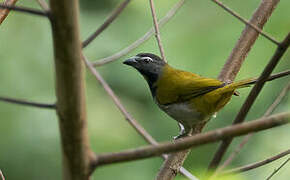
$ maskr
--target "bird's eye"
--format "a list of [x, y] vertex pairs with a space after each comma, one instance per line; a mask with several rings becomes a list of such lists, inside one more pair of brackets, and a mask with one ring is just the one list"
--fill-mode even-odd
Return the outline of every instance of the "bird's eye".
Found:
[[153, 62], [153, 60], [149, 57], [145, 57], [141, 58], [143, 59], [145, 63]]

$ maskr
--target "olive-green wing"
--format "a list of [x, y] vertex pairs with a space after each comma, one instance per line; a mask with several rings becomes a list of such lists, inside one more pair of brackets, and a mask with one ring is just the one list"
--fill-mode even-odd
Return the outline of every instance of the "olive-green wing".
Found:
[[178, 101], [186, 101], [191, 99], [205, 94], [220, 88], [225, 86], [225, 83], [222, 82], [218, 80], [209, 78], [198, 77], [190, 80], [187, 81], [189, 82], [184, 81], [184, 83], [180, 84], [179, 87], [180, 88]]
[[156, 84], [158, 88], [157, 89], [156, 98], [160, 104], [169, 104], [186, 101], [212, 91], [219, 88], [224, 86], [224, 83], [218, 80], [209, 78], [204, 78], [195, 74], [188, 72], [178, 70], [168, 67], [164, 70], [163, 74]]

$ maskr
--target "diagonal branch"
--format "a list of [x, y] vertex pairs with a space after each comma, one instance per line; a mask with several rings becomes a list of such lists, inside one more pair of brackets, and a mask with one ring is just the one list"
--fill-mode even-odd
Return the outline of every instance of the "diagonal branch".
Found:
[[[112, 62], [127, 54], [135, 49], [150, 38], [153, 34], [154, 36], [154, 28], [152, 28], [148, 31], [140, 38], [127, 47], [116, 53], [111, 56], [100, 59], [93, 62], [93, 66], [101, 66], [108, 63]], [[161, 27], [167, 23], [177, 12], [182, 6], [184, 4], [184, 0], [181, 0], [173, 6], [162, 19], [161, 18], [159, 22], [158, 21], [159, 27]]]
[[30, 8], [24, 7], [7, 5], [2, 3], [0, 3], [0, 9], [5, 9], [12, 10], [25, 13], [31, 14], [35, 15], [48, 17], [48, 13], [46, 12], [45, 12], [38, 10]]
[[[144, 140], [153, 145], [157, 145], [158, 143], [142, 126], [137, 122], [125, 108], [119, 99], [114, 92], [95, 68], [92, 65], [84, 55], [82, 55], [84, 61], [86, 65], [89, 70], [95, 77], [99, 83], [103, 86], [105, 90], [112, 99], [115, 104], [124, 116], [125, 118], [134, 129], [142, 136]], [[196, 180], [197, 178], [195, 177], [189, 172], [184, 168], [182, 167], [180, 172], [185, 176], [190, 179], [192, 180]], [[163, 154], [162, 156], [164, 160], [167, 156]]]
[[[258, 37], [259, 33], [254, 29], [250, 26], [247, 25], [243, 31], [239, 39], [227, 60], [227, 61], [222, 70], [220, 73], [218, 78], [223, 81], [231, 80], [232, 81], [234, 80], [242, 65], [248, 53]], [[263, 27], [274, 10], [279, 1], [280, 0], [262, 0], [259, 6], [252, 16], [249, 22], [254, 25], [261, 29], [263, 29]]]
[[[233, 158], [234, 159], [244, 146], [249, 140], [252, 136], [254, 134], [250, 133], [244, 137], [242, 141], [235, 149], [230, 155], [226, 161], [217, 169], [216, 173], [218, 173], [222, 170], [228, 165], [232, 162]], [[280, 103], [282, 100], [287, 94], [290, 89], [290, 81], [282, 90], [275, 100], [266, 111], [263, 117], [266, 117], [270, 115], [276, 108]]]
[[98, 29], [92, 34], [82, 43], [82, 47], [84, 48], [88, 45], [102, 32], [117, 18], [128, 4], [131, 0], [126, 0], [122, 2], [112, 13]]
[[22, 105], [27, 106], [40, 108], [55, 109], [56, 107], [56, 105], [54, 104], [45, 104], [43, 103], [33, 102], [25, 100], [12, 98], [4, 97], [0, 97], [0, 101], [2, 101], [14, 104]]
[[[290, 44], [290, 32], [285, 38], [281, 44], [279, 45], [271, 59], [263, 71], [261, 75], [255, 85], [252, 89], [249, 95], [245, 101], [243, 105], [235, 119], [233, 123], [234, 124], [240, 123], [244, 121], [246, 116], [253, 104], [264, 85], [267, 79], [278, 63], [283, 55], [286, 51], [288, 48]], [[233, 140], [234, 139], [230, 138], [224, 140], [217, 151], [208, 169], [210, 169], [214, 171], [220, 162], [228, 147]]]
[[[0, 9], [0, 26], [2, 23], [8, 15], [10, 11], [9, 9]], [[2, 4], [13, 6], [16, 4], [17, 0], [4, 0], [6, 1]]]
[[119, 99], [115, 94], [113, 91], [99, 73], [91, 64], [83, 54], [83, 58], [87, 67], [89, 70], [95, 77], [99, 83], [103, 86], [105, 90], [112, 99], [115, 104], [117, 107], [121, 112], [129, 123], [145, 140], [151, 144], [156, 145], [157, 143], [150, 134], [146, 132], [146, 131], [129, 113], [125, 108]]
[[162, 59], [166, 62], [167, 62], [166, 58], [165, 57], [164, 49], [161, 41], [160, 33], [157, 20], [155, 8], [153, 0], [149, 0], [150, 3], [150, 7], [153, 20], [154, 27], [155, 31], [155, 35], [158, 45]]
[[286, 113], [281, 113], [267, 117], [262, 118], [241, 124], [237, 124], [211, 131], [180, 139], [174, 142], [169, 142], [161, 143], [157, 145], [153, 145], [132, 149], [126, 150], [121, 152], [102, 154], [96, 156], [93, 162], [93, 168], [96, 168], [97, 166], [115, 163], [135, 160], [158, 156], [165, 153], [170, 153], [179, 151], [190, 148], [195, 147], [206, 144], [215, 142], [229, 137], [241, 136], [250, 132], [255, 132], [260, 131], [278, 126], [285, 124], [290, 123], [290, 112], [284, 112]]
[[266, 180], [270, 180], [278, 171], [290, 161], [290, 158], [289, 158], [281, 164], [278, 168], [273, 171], [273, 174], [272, 172], [270, 176], [266, 178]]
[[242, 17], [238, 14], [232, 10], [228, 7], [224, 5], [224, 4], [217, 0], [211, 0], [214, 2], [226, 11], [232, 15], [245, 24], [249, 26], [255, 30], [260, 34], [266, 38], [267, 39], [274, 43], [274, 44], [279, 45], [279, 42], [269, 35], [262, 31], [262, 29], [261, 29], [255, 25], [250, 22], [249, 22], [244, 18]]
[[287, 150], [276, 155], [261, 161], [247, 165], [240, 167], [225, 171], [220, 173], [218, 176], [223, 176], [236, 173], [239, 173], [251, 170], [265, 165], [281, 158], [290, 154], [290, 149]]

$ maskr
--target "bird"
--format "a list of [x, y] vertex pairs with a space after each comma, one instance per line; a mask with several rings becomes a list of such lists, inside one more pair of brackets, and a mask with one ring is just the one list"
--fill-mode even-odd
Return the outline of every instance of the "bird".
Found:
[[192, 129], [199, 124], [205, 124], [221, 109], [230, 101], [233, 95], [238, 95], [236, 90], [240, 88], [247, 87], [256, 82], [256, 78], [251, 78], [234, 82], [225, 82], [212, 78], [203, 77], [193, 73], [177, 69], [172, 67], [157, 55], [150, 53], [140, 53], [124, 61], [123, 64], [131, 66], [137, 70], [144, 78], [148, 84], [154, 101], [158, 106], [162, 110], [172, 118], [178, 122], [180, 128], [180, 132], [176, 139], [191, 135]]

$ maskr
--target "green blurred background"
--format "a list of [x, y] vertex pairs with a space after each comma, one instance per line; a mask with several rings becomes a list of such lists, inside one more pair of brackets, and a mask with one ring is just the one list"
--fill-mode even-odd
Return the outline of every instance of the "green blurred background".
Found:
[[[40, 17], [12, 12], [0, 27], [0, 80], [1, 84], [0, 95], [42, 102], [55, 103], [53, 54], [51, 32], [48, 20]], [[161, 30], [161, 34], [167, 59], [172, 66], [209, 77], [216, 77], [239, 37], [244, 25], [210, 1], [193, 0], [186, 3], [173, 19]], [[61, 154], [59, 133], [56, 115], [54, 111], [26, 107], [0, 102], [0, 168], [8, 180], [19, 179], [61, 179]], [[150, 52], [159, 54], [155, 38], [151, 39], [126, 56], [112, 63], [98, 69], [119, 97], [129, 111], [150, 134], [159, 141], [168, 141], [178, 133], [177, 123], [171, 119], [153, 103], [147, 84], [137, 72], [121, 63], [126, 58], [141, 52]], [[97, 153], [118, 151], [141, 146], [147, 144], [125, 120], [112, 101], [90, 73], [86, 73], [87, 89], [87, 104], [89, 132], [92, 149]], [[137, 0], [131, 2], [125, 10], [114, 23], [85, 49], [85, 53], [90, 60], [94, 60], [111, 55], [127, 46], [145, 33], [152, 25], [152, 21], [148, 1], [142, 0]], [[229, 168], [238, 166], [264, 159], [285, 150], [290, 147], [289, 134], [289, 126], [285, 126], [259, 133], [253, 137], [234, 161]], [[92, 179], [144, 180], [153, 179], [162, 163], [161, 158], [152, 158], [145, 160], [105, 166], [97, 169], [94, 174]], [[120, 2], [116, 0], [105, 0], [101, 1], [81, 0], [80, 14], [81, 38], [83, 40], [96, 29]], [[241, 79], [259, 75], [275, 50], [276, 46], [264, 38], [260, 37], [249, 54], [237, 78]], [[263, 29], [277, 39], [281, 41], [290, 29], [289, 13], [290, 1], [282, 0]], [[261, 117], [265, 111], [289, 80], [289, 76], [267, 84], [262, 91], [246, 119], [251, 120]], [[214, 143], [193, 149], [184, 166], [198, 177], [202, 177], [218, 145]], [[223, 109], [216, 118], [209, 122], [204, 131], [210, 130], [225, 126], [231, 123], [246, 97], [251, 89], [242, 89], [240, 97], [234, 97], [228, 106]], [[222, 1], [246, 18], [250, 18], [253, 12], [259, 4], [260, 0]], [[285, 160], [285, 158], [265, 166], [239, 175], [239, 179], [264, 179]], [[157, 14], [160, 19], [177, 1], [158, 0], [156, 4]], [[290, 55], [289, 51], [284, 55], [275, 72], [289, 69], [290, 65], [289, 59]], [[287, 179], [290, 175], [290, 164], [288, 164], [272, 179]], [[290, 102], [286, 96], [275, 112], [281, 112], [289, 110]], [[21, 0], [16, 4], [30, 7], [39, 8], [35, 0]], [[240, 142], [241, 138], [236, 138], [228, 153]], [[180, 175], [177, 179], [183, 179]]]

